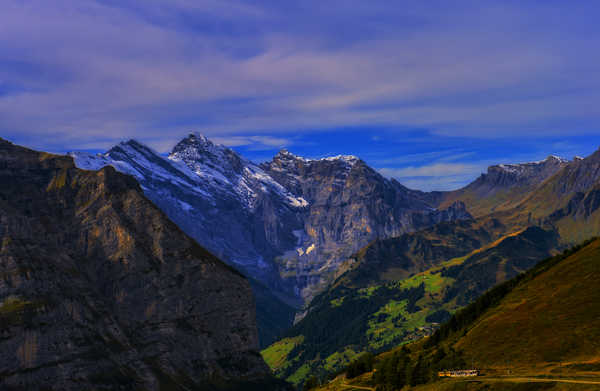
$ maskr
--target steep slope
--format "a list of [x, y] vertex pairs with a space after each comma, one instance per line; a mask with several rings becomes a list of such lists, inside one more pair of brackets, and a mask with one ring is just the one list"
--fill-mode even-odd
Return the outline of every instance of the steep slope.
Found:
[[357, 250], [376, 238], [393, 236], [412, 231], [440, 222], [470, 217], [460, 202], [438, 211], [424, 200], [423, 193], [407, 189], [394, 180], [387, 180], [356, 157], [342, 156], [313, 160], [301, 158], [282, 150], [271, 162], [257, 166], [230, 149], [214, 143], [194, 132], [177, 144], [167, 159], [135, 141], [124, 142], [102, 155], [71, 153], [80, 168], [98, 168], [108, 164], [137, 178], [147, 196], [187, 233], [215, 254], [271, 289], [273, 293], [290, 304], [297, 306], [308, 300], [331, 281], [339, 264]]
[[600, 241], [595, 240], [584, 248], [553, 265], [551, 260], [520, 281], [495, 307], [491, 307], [463, 328], [464, 335], [454, 341], [454, 347], [464, 352], [465, 357], [472, 358], [482, 367], [492, 369], [503, 369], [508, 364], [513, 371], [530, 371], [546, 366], [542, 371], [561, 372], [561, 363], [565, 363], [565, 370], [578, 369], [580, 363], [595, 362], [600, 372], [600, 305], [600, 291], [597, 283], [600, 276]]
[[[263, 355], [276, 374], [295, 383], [302, 383], [308, 375], [334, 372], [365, 351], [377, 352], [395, 345], [427, 335], [454, 312], [493, 286], [528, 269], [550, 254], [557, 241], [555, 232], [535, 227], [502, 238], [482, 248], [481, 243], [490, 241], [492, 234], [474, 222], [463, 222], [442, 224], [420, 232], [384, 241], [395, 242], [384, 247], [388, 254], [370, 246], [362, 252], [358, 266], [340, 277], [332, 286], [313, 300], [306, 316], [287, 333], [287, 337], [263, 351]], [[386, 273], [380, 274], [384, 262], [391, 266]], [[464, 251], [471, 252], [464, 256]]]
[[[400, 389], [403, 385], [418, 386], [413, 389], [424, 390], [594, 390], [600, 387], [600, 314], [600, 292], [597, 288], [597, 281], [600, 276], [600, 240], [594, 239], [539, 263], [529, 271], [519, 275], [487, 292], [470, 305], [459, 311], [432, 336], [380, 355], [363, 372], [373, 371], [349, 381], [339, 377], [320, 390], [341, 390], [351, 388], [347, 383], [385, 390]], [[475, 379], [459, 379], [441, 380], [436, 377], [439, 370], [466, 368], [473, 365], [481, 369], [483, 377]]]
[[600, 233], [600, 149], [593, 154], [583, 159], [578, 159], [567, 166], [547, 181], [515, 208], [512, 219], [519, 220], [538, 221], [545, 224], [555, 226], [564, 242], [569, 243], [579, 242]]
[[478, 217], [502, 210], [508, 210], [515, 207], [540, 185], [570, 163], [566, 160], [555, 156], [550, 156], [544, 160], [537, 162], [514, 164], [502, 164], [490, 166], [487, 172], [465, 187], [459, 190], [438, 194], [441, 208], [460, 200], [466, 205], [467, 209], [473, 216]]
[[278, 258], [282, 275], [289, 275], [293, 278], [305, 297], [310, 297], [331, 281], [341, 262], [374, 239], [392, 237], [433, 225], [439, 222], [471, 218], [461, 203], [450, 205], [444, 210], [437, 210], [423, 200], [422, 193], [407, 189], [395, 180], [388, 180], [355, 156], [339, 156], [321, 159], [305, 159], [282, 149], [270, 162], [262, 164], [262, 168], [286, 189], [307, 201], [307, 210], [303, 220], [303, 231], [299, 231], [297, 247]]
[[134, 179], [107, 167], [99, 171], [86, 171], [75, 168], [72, 158], [31, 151], [0, 139], [0, 351], [0, 388], [8, 390], [27, 389], [113, 389], [174, 390], [234, 388], [243, 384], [260, 389], [272, 381], [267, 368], [257, 352], [258, 345], [252, 292], [247, 279], [196, 244], [147, 199]]
[[79, 168], [96, 169], [109, 165], [136, 178], [146, 195], [186, 233], [219, 257], [251, 277], [250, 282], [257, 299], [257, 314], [259, 325], [259, 335], [262, 347], [272, 341], [291, 325], [295, 310], [290, 304], [299, 305], [292, 288], [283, 285], [277, 270], [269, 260], [284, 247], [291, 246], [297, 242], [291, 231], [300, 227], [296, 213], [302, 209], [303, 201], [294, 198], [253, 163], [246, 161], [227, 148], [215, 145], [201, 135], [192, 134], [176, 145], [169, 160], [135, 140], [124, 141], [103, 154], [95, 155], [78, 152], [70, 153]]

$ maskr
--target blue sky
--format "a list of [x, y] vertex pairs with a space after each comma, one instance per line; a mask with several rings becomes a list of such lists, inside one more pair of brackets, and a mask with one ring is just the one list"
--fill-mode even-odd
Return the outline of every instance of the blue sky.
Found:
[[340, 153], [357, 155], [388, 176], [393, 176], [410, 187], [427, 190], [458, 188], [476, 177], [491, 163], [539, 160], [551, 153], [564, 156], [588, 155], [600, 146], [600, 24], [600, 4], [595, 1], [351, 1], [274, 1], [180, 0], [163, 1], [3, 0], [0, 15], [0, 136], [31, 147], [58, 152], [70, 150], [104, 150], [125, 138], [135, 138], [164, 153], [189, 131], [199, 131], [255, 160], [266, 160], [282, 147], [311, 158]]

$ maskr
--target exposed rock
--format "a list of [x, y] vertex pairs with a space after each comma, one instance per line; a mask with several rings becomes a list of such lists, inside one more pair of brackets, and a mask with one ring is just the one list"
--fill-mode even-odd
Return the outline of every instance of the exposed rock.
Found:
[[0, 139], [0, 351], [0, 386], [3, 390], [22, 389], [67, 390], [96, 389], [185, 390], [259, 386], [272, 382], [268, 369], [259, 355], [253, 298], [249, 283], [242, 275], [216, 258], [186, 235], [146, 198], [135, 180], [108, 167], [95, 171], [78, 170], [70, 157], [40, 153], [19, 147]]
[[422, 193], [408, 189], [396, 181], [386, 179], [361, 160], [353, 156], [339, 156], [315, 160], [302, 158], [282, 149], [271, 161], [260, 166], [289, 191], [306, 200], [308, 204], [304, 219], [304, 229], [298, 233], [298, 244], [293, 251], [289, 251], [279, 258], [281, 274], [295, 280], [294, 284], [302, 296], [309, 298], [319, 289], [330, 282], [341, 262], [374, 239], [393, 237], [444, 221], [471, 218], [463, 204], [457, 203], [442, 211], [436, 210], [423, 200]]
[[488, 167], [487, 172], [465, 187], [452, 192], [436, 192], [428, 194], [430, 198], [436, 196], [438, 204], [443, 207], [457, 201], [464, 202], [468, 211], [476, 217], [484, 216], [493, 212], [510, 209], [515, 207], [537, 188], [562, 169], [569, 165], [570, 161], [554, 156], [550, 156], [542, 161], [516, 164], [501, 164]]
[[[94, 155], [78, 152], [71, 153], [78, 167], [86, 169], [97, 169], [109, 165], [124, 173], [131, 175], [140, 183], [145, 195], [161, 209], [185, 232], [218, 257], [251, 277], [251, 283], [256, 296], [261, 344], [267, 345], [292, 322], [294, 309], [279, 300], [282, 299], [290, 304], [299, 305], [299, 301], [288, 286], [283, 285], [277, 270], [271, 261], [275, 255], [294, 245], [297, 239], [291, 232], [302, 227], [297, 215], [302, 208], [302, 201], [295, 198], [254, 164], [244, 159], [228, 148], [214, 144], [201, 135], [191, 134], [176, 145], [168, 159], [135, 140], [120, 143], [104, 154]], [[279, 322], [274, 321], [273, 314], [280, 314]], [[268, 290], [261, 285], [269, 286]]]
[[[167, 159], [135, 141], [123, 142], [100, 156], [73, 152], [78, 167], [98, 168], [108, 164], [137, 178], [147, 196], [187, 233], [212, 252], [266, 286], [276, 295], [290, 304], [298, 306], [331, 280], [337, 266], [353, 253], [374, 239], [395, 236], [444, 221], [471, 217], [460, 203], [440, 212], [432, 207], [424, 193], [407, 189], [395, 180], [387, 180], [355, 156], [338, 156], [315, 160], [301, 158], [283, 150], [270, 162], [258, 166], [226, 147], [215, 144], [200, 134], [192, 133], [176, 145]], [[259, 308], [259, 314], [267, 310]]]

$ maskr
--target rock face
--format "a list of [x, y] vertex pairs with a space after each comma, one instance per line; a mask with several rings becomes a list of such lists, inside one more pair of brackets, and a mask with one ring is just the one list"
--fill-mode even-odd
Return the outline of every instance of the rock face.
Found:
[[52, 390], [109, 389], [172, 390], [215, 389], [247, 383], [249, 387], [271, 382], [269, 372], [259, 354], [252, 292], [246, 278], [220, 261], [186, 235], [144, 196], [135, 180], [108, 167], [95, 171], [78, 170], [70, 157], [40, 153], [16, 146], [0, 139], [0, 351], [0, 388], [4, 390], [39, 389]]
[[72, 153], [78, 167], [96, 169], [108, 165], [114, 166], [117, 170], [134, 176], [141, 185], [146, 195], [170, 217], [183, 230], [216, 255], [258, 280], [271, 283], [275, 272], [267, 260], [295, 243], [295, 238], [290, 231], [301, 226], [296, 216], [305, 204], [304, 200], [296, 198], [268, 176], [258, 167], [224, 146], [216, 145], [199, 134], [191, 134], [176, 145], [167, 159], [135, 140], [120, 143], [101, 156], [82, 153]]
[[394, 236], [444, 221], [470, 217], [463, 206], [458, 202], [441, 211], [434, 209], [423, 193], [407, 189], [394, 180], [387, 180], [356, 157], [341, 156], [316, 160], [304, 159], [282, 150], [272, 161], [259, 166], [245, 159], [230, 149], [214, 143], [195, 132], [179, 142], [167, 159], [135, 141], [123, 142], [102, 155], [72, 153], [79, 168], [98, 168], [108, 164], [137, 178], [148, 197], [154, 202], [183, 230], [216, 255], [265, 285], [280, 298], [293, 305], [299, 306], [330, 281], [337, 266], [357, 250], [376, 238]]
[[79, 168], [96, 169], [109, 165], [124, 173], [131, 175], [140, 183], [145, 195], [185, 232], [214, 254], [252, 278], [251, 283], [257, 299], [257, 312], [261, 345], [266, 345], [292, 323], [294, 308], [283, 303], [280, 299], [298, 305], [299, 301], [282, 282], [271, 260], [275, 255], [297, 242], [292, 232], [301, 227], [297, 214], [303, 207], [303, 201], [295, 198], [254, 164], [244, 159], [228, 148], [216, 145], [199, 134], [191, 134], [175, 146], [171, 155], [166, 158], [144, 145], [132, 140], [117, 145], [104, 154], [94, 155], [78, 152], [70, 153]]
[[516, 206], [539, 186], [569, 164], [568, 160], [551, 155], [543, 161], [517, 164], [501, 164], [488, 167], [487, 173], [482, 175], [473, 182], [461, 189], [440, 194], [441, 207], [457, 201], [465, 202], [468, 211], [477, 217], [485, 215], [496, 211], [507, 210]]
[[423, 193], [406, 188], [396, 181], [386, 179], [355, 156], [339, 156], [315, 160], [306, 159], [282, 150], [271, 161], [260, 166], [289, 191], [308, 202], [303, 218], [303, 230], [297, 232], [298, 241], [296, 248], [279, 257], [281, 274], [294, 279], [296, 288], [303, 297], [310, 297], [319, 288], [330, 282], [340, 263], [374, 239], [394, 237], [445, 221], [471, 218], [463, 204], [458, 202], [441, 211], [433, 208], [424, 199]]

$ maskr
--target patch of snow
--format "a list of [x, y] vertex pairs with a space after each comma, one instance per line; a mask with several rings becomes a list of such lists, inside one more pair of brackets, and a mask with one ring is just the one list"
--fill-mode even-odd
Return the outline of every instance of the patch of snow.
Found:
[[300, 197], [296, 197], [288, 196], [287, 198], [290, 204], [295, 207], [307, 207], [309, 204], [304, 198]]

